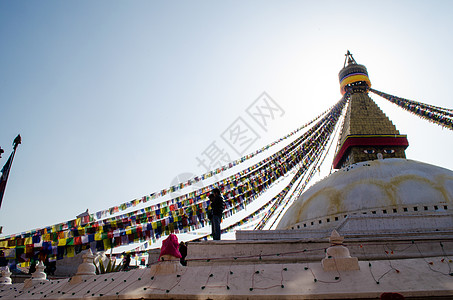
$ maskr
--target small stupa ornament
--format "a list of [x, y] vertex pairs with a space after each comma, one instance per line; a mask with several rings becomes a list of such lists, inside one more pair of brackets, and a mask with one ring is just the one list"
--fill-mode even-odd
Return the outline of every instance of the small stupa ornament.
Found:
[[11, 275], [12, 274], [8, 266], [3, 266], [1, 267], [0, 268], [0, 284], [4, 284], [8, 285], [12, 284]]
[[[371, 82], [368, 76], [367, 68], [363, 65], [358, 64], [353, 57], [349, 50], [348, 50], [346, 54], [345, 62], [343, 68], [339, 73], [340, 89], [341, 94], [343, 95], [347, 92], [351, 93], [356, 92], [363, 92], [368, 90], [371, 86]], [[348, 63], [346, 66], [346, 62]]]
[[331, 246], [326, 249], [326, 257], [321, 261], [324, 271], [346, 271], [359, 270], [358, 257], [351, 257], [350, 254], [349, 249], [343, 245], [344, 237], [340, 236], [338, 232], [334, 228], [329, 239]]
[[82, 262], [78, 267], [77, 273], [73, 278], [72, 276], [70, 283], [73, 284], [77, 284], [90, 277], [96, 275], [96, 268], [94, 264], [94, 259], [95, 257], [92, 252], [90, 248], [83, 253], [82, 257], [83, 261]]
[[39, 262], [36, 267], [36, 271], [33, 273], [32, 274], [32, 278], [25, 280], [24, 284], [24, 288], [30, 288], [33, 286], [35, 286], [44, 282], [48, 281], [46, 273], [44, 271], [45, 267], [42, 261], [39, 261]]

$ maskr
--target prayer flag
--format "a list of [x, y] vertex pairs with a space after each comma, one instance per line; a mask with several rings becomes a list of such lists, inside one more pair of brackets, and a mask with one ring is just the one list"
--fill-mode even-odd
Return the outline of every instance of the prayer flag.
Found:
[[104, 239], [103, 241], [104, 245], [104, 249], [106, 250], [111, 248], [111, 240], [109, 239]]
[[1, 208], [2, 201], [6, 187], [6, 185], [10, 171], [14, 157], [16, 148], [14, 148], [13, 152], [12, 152], [7, 161], [3, 167], [1, 171], [2, 174], [0, 178], [0, 206]]
[[75, 250], [74, 246], [68, 246], [66, 249], [67, 258], [68, 257], [74, 257], [75, 255]]
[[16, 249], [14, 248], [10, 248], [12, 249], [5, 249], [4, 251], [4, 255], [6, 259], [14, 259], [16, 256]]
[[99, 241], [102, 240], [102, 233], [99, 232], [95, 234], [95, 241]]

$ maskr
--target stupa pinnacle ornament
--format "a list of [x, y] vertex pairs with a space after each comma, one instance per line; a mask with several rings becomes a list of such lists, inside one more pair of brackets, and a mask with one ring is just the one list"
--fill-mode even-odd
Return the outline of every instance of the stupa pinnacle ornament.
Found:
[[343, 95], [349, 92], [350, 98], [340, 138], [339, 148], [334, 159], [333, 165], [336, 169], [360, 162], [378, 159], [393, 158], [405, 158], [405, 150], [409, 144], [405, 135], [401, 135], [392, 122], [368, 95], [371, 85], [366, 67], [357, 63], [348, 50], [346, 57], [344, 67], [339, 73], [340, 89]]
[[[365, 91], [371, 87], [371, 83], [369, 79], [367, 70], [365, 66], [358, 64], [353, 57], [349, 50], [348, 50], [345, 56], [346, 56], [343, 68], [339, 73], [340, 89], [342, 96], [347, 92], [361, 92]], [[346, 67], [346, 62], [348, 64]]]

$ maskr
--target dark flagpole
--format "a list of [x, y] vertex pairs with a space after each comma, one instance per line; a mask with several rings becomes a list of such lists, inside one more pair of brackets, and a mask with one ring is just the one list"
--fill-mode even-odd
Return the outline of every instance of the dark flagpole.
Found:
[[0, 178], [0, 208], [2, 207], [1, 206], [4, 194], [6, 188], [6, 184], [8, 179], [12, 164], [15, 154], [17, 148], [20, 143], [21, 145], [21, 138], [20, 134], [14, 139], [13, 144], [13, 151], [7, 161], [3, 167], [1, 171], [2, 174]]

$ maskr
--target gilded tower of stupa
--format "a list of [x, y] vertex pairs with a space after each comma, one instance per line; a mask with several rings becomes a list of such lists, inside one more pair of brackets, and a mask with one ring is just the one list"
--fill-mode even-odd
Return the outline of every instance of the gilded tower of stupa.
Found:
[[357, 63], [348, 50], [343, 69], [339, 72], [340, 88], [342, 94], [349, 94], [349, 103], [340, 137], [338, 150], [335, 156], [333, 164], [336, 169], [360, 162], [383, 158], [406, 158], [405, 151], [408, 145], [406, 135], [401, 135], [392, 122], [368, 95], [368, 90], [371, 86], [366, 67]]

